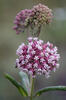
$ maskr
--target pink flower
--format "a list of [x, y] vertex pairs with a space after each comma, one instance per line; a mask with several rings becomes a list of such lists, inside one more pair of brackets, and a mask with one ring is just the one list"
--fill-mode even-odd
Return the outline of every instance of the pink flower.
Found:
[[17, 56], [18, 54], [18, 59], [16, 59], [16, 67], [17, 67], [21, 70], [28, 73], [28, 74], [32, 74], [33, 77], [37, 75], [37, 74], [41, 74], [39, 75], [43, 74], [46, 76], [44, 77], [49, 77], [49, 75], [52, 70], [55, 71], [59, 66], [58, 62], [60, 57], [60, 56], [57, 52], [57, 47], [53, 47], [53, 44], [52, 44], [48, 42], [44, 44], [42, 40], [38, 40], [38, 38], [34, 38], [30, 37], [29, 39], [28, 37], [28, 45], [26, 45], [23, 43], [20, 45], [16, 52]]
[[42, 4], [37, 4], [39, 5], [33, 6], [32, 10], [31, 19], [32, 24], [37, 25], [38, 25], [38, 27], [42, 25], [43, 24], [49, 24], [52, 20], [53, 15], [52, 14], [52, 10], [48, 8], [48, 7]]
[[15, 26], [12, 28], [17, 31], [16, 32], [18, 35], [21, 31], [22, 33], [28, 25], [28, 22], [25, 20], [28, 19], [31, 13], [31, 10], [27, 9], [20, 11], [17, 15], [14, 22]]
[[16, 17], [14, 22], [15, 26], [12, 28], [17, 31], [15, 32], [18, 34], [25, 31], [27, 29], [30, 34], [30, 31], [32, 31], [32, 35], [38, 36], [40, 34], [41, 28], [44, 24], [48, 24], [51, 23], [53, 15], [52, 14], [52, 10], [47, 7], [47, 6], [40, 4], [39, 4], [35, 6], [34, 5], [32, 9], [26, 9], [19, 12]]

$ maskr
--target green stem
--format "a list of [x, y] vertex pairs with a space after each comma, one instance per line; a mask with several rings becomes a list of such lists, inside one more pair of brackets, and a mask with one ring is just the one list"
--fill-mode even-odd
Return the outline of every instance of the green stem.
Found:
[[30, 78], [31, 88], [30, 99], [31, 100], [33, 99], [33, 92], [34, 84], [34, 80], [31, 75]]

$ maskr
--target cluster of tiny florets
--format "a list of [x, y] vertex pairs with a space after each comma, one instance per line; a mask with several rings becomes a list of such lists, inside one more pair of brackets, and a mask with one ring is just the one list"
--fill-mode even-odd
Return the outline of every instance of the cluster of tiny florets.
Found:
[[52, 20], [53, 15], [52, 14], [52, 10], [47, 7], [47, 6], [41, 4], [37, 4], [39, 5], [34, 6], [32, 10], [31, 20], [30, 18], [31, 22], [35, 25], [38, 25], [38, 27], [44, 24], [49, 24]]
[[53, 47], [53, 44], [49, 43], [50, 42], [44, 43], [43, 44], [43, 40], [37, 40], [39, 39], [35, 37], [35, 38], [30, 37], [29, 39], [28, 37], [28, 45], [26, 45], [23, 43], [19, 46], [16, 52], [17, 56], [18, 54], [18, 59], [16, 59], [16, 67], [17, 67], [21, 70], [28, 73], [28, 74], [32, 74], [33, 78], [34, 77], [39, 74], [41, 75], [42, 74], [46, 75], [45, 76], [45, 77], [49, 77], [49, 75], [52, 70], [54, 71], [57, 70], [55, 69], [59, 67], [58, 61], [59, 61], [60, 56], [57, 52], [57, 47]]
[[[37, 27], [38, 29], [36, 33], [37, 35], [39, 30], [40, 31], [39, 29], [43, 24], [49, 24], [52, 20], [53, 15], [52, 14], [52, 10], [47, 7], [47, 6], [40, 4], [39, 4], [35, 6], [34, 5], [32, 9], [27, 9], [23, 10], [17, 14], [17, 15], [14, 22], [15, 26], [14, 27], [14, 31], [15, 29], [17, 34], [24, 31], [26, 28], [27, 30], [29, 26], [31, 30], [34, 30], [35, 27]], [[35, 31], [36, 31], [36, 30], [35, 29]]]
[[31, 10], [27, 9], [20, 11], [17, 15], [14, 22], [15, 26], [12, 28], [17, 31], [16, 32], [18, 35], [19, 33], [24, 31], [27, 26], [27, 23], [26, 18], [27, 20], [30, 16], [31, 12]]

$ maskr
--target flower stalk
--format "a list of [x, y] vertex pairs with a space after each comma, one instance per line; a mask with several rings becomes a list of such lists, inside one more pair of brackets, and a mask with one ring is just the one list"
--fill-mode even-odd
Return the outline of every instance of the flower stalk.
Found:
[[33, 94], [34, 84], [34, 80], [31, 74], [30, 76], [30, 83], [31, 87], [30, 96], [30, 100], [34, 99], [33, 98]]

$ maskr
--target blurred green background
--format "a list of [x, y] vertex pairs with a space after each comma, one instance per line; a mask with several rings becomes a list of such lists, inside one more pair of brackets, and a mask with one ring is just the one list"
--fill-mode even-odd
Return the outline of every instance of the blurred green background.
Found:
[[[53, 10], [54, 18], [52, 24], [47, 26], [48, 27], [44, 27], [40, 36], [40, 39], [42, 39], [46, 42], [49, 41], [53, 43], [58, 46], [59, 52], [61, 54], [60, 67], [55, 73], [52, 72], [51, 78], [47, 79], [43, 76], [38, 76], [35, 81], [35, 91], [40, 88], [47, 86], [56, 85], [66, 85], [66, 0], [0, 0], [0, 100], [27, 100], [30, 98], [22, 98], [18, 91], [9, 81], [4, 78], [4, 73], [8, 72], [9, 73], [15, 77], [19, 82], [20, 80], [18, 74], [19, 71], [15, 68], [15, 61], [17, 56], [16, 55], [16, 50], [21, 43], [21, 42], [25, 42], [27, 36], [26, 34], [28, 33], [19, 34], [21, 35], [16, 35], [16, 32], [12, 30], [13, 25], [13, 21], [17, 13], [21, 10], [27, 8], [32, 8], [32, 6], [36, 4], [41, 3], [46, 5]], [[56, 92], [49, 92], [42, 95], [41, 97], [38, 97], [34, 100], [66, 100], [66, 92], [58, 92], [54, 91]]]

